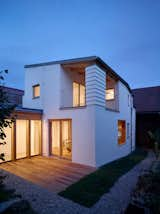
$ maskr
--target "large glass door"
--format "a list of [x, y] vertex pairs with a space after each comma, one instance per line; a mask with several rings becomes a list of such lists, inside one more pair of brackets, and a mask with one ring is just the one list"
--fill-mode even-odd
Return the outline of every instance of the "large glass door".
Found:
[[31, 120], [30, 123], [30, 154], [31, 156], [38, 155], [40, 154], [41, 150], [41, 121], [39, 120]]
[[52, 149], [51, 153], [54, 155], [60, 156], [61, 152], [60, 151], [60, 121], [58, 120], [56, 121], [52, 121], [52, 146], [51, 150]]
[[71, 129], [71, 120], [53, 120], [51, 124], [51, 146], [51, 153], [54, 155], [69, 159], [71, 159], [72, 155], [72, 146]]
[[28, 120], [16, 120], [16, 159], [24, 158], [28, 156], [28, 151], [27, 147], [28, 147], [29, 129], [28, 128], [29, 122]]

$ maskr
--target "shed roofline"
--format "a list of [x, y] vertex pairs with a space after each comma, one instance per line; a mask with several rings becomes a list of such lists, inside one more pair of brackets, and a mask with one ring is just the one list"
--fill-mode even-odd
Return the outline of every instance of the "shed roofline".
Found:
[[121, 81], [127, 88], [130, 92], [132, 94], [131, 88], [130, 87], [128, 83], [122, 78], [110, 67], [99, 57], [97, 56], [90, 56], [88, 57], [76, 58], [65, 60], [53, 61], [49, 62], [41, 63], [26, 65], [23, 67], [28, 68], [43, 66], [46, 66], [58, 64], [62, 65], [73, 64], [79, 63], [82, 62], [89, 62], [93, 63], [94, 62], [104, 70], [107, 71], [109, 71], [113, 77], [114, 76], [117, 79]]

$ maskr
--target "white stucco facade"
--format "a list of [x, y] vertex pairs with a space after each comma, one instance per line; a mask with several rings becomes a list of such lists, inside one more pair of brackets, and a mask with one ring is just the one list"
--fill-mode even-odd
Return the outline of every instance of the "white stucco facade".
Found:
[[[71, 74], [66, 72], [61, 64], [57, 64], [30, 66], [25, 69], [25, 93], [23, 99], [23, 108], [43, 109], [43, 123], [42, 136], [43, 134], [42, 147], [43, 155], [47, 156], [50, 155], [49, 121], [49, 120], [62, 119], [72, 119], [72, 161], [78, 163], [97, 167], [130, 153], [135, 147], [135, 111], [133, 107], [133, 98], [128, 88], [118, 79], [116, 85], [118, 93], [118, 110], [110, 110], [106, 108], [105, 93], [107, 72], [96, 64], [86, 66], [84, 70], [85, 77], [86, 97], [86, 103], [85, 107], [73, 108], [72, 105], [73, 96], [72, 89], [73, 78], [80, 82], [84, 82], [84, 79], [76, 76], [76, 72]], [[125, 120], [127, 125], [129, 122], [129, 133], [126, 134], [126, 142], [122, 145], [118, 145], [118, 132], [117, 121], [120, 120]], [[33, 85], [40, 84], [40, 97], [33, 100]]]

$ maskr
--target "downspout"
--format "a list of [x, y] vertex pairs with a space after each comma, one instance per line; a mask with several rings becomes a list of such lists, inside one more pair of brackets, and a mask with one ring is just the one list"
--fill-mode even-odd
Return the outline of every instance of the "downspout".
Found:
[[132, 113], [133, 110], [131, 105], [131, 153], [132, 151], [132, 134], [133, 136], [132, 129], [132, 124], [133, 120], [132, 122], [133, 112]]

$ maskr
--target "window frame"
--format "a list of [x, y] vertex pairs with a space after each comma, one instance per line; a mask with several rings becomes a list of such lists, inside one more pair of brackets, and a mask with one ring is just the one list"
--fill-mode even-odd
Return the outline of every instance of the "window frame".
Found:
[[[107, 101], [111, 101], [115, 100], [115, 88], [107, 88], [105, 91], [105, 100]], [[107, 99], [107, 91], [109, 90], [113, 90], [114, 94], [113, 92], [113, 98], [109, 99]]]
[[[36, 84], [32, 86], [32, 98], [35, 99], [40, 98], [40, 84]], [[35, 88], [38, 87], [39, 87], [39, 96], [35, 96]]]
[[[73, 85], [76, 84], [78, 85], [78, 105], [74, 105], [74, 96], [73, 97], [73, 101], [72, 105], [74, 108], [78, 107], [82, 107], [86, 106], [86, 89], [85, 85], [82, 84], [78, 82], [74, 81], [73, 80], [72, 86], [72, 95], [74, 95], [74, 87]], [[83, 86], [85, 91], [84, 96], [84, 105], [81, 105], [81, 86]]]

